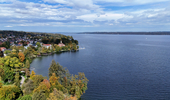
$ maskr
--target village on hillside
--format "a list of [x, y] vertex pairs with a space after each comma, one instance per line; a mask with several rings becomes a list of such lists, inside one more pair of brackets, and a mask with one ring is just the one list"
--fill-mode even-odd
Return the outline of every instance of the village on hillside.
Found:
[[39, 33], [26, 32], [10, 31], [0, 31], [0, 55], [1, 57], [5, 56], [9, 53], [15, 50], [16, 49], [21, 49], [17, 51], [19, 52], [20, 51], [24, 52], [24, 49], [34, 49], [34, 56], [38, 56], [51, 54], [56, 52], [67, 51], [74, 51], [78, 50], [79, 47], [76, 45], [78, 44], [77, 40], [74, 40], [71, 36], [67, 36], [59, 34], [55, 34]]

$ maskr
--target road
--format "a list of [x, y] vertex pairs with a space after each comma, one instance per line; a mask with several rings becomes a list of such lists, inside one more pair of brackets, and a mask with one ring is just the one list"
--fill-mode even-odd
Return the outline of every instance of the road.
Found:
[[22, 77], [20, 84], [20, 88], [21, 87], [25, 80], [25, 77], [24, 76], [20, 76]]

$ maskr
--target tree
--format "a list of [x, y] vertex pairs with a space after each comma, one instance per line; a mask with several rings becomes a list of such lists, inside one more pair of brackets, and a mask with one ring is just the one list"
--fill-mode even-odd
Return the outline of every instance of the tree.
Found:
[[73, 95], [76, 95], [78, 99], [79, 97], [80, 99], [80, 96], [84, 93], [86, 93], [84, 92], [88, 89], [87, 88], [88, 79], [86, 78], [84, 73], [79, 73], [79, 75], [75, 75], [75, 76], [72, 75], [70, 82], [70, 86], [69, 93]]
[[21, 71], [25, 71], [25, 74], [28, 78], [30, 76], [30, 72], [28, 68], [23, 68], [19, 70]]
[[4, 53], [7, 54], [11, 53], [11, 51], [9, 50], [5, 50]]
[[32, 97], [32, 100], [46, 100], [46, 97], [44, 91], [40, 90], [39, 92], [35, 92]]
[[17, 99], [18, 100], [32, 100], [32, 97], [30, 95], [26, 95], [24, 96], [23, 96]]
[[28, 95], [31, 94], [34, 89], [35, 88], [34, 83], [30, 78], [25, 84], [24, 83], [22, 87], [24, 95]]
[[56, 47], [56, 52], [60, 52], [61, 51], [61, 47], [57, 46]]
[[4, 68], [5, 73], [4, 80], [5, 82], [7, 79], [10, 84], [10, 81], [14, 79], [13, 71], [6, 67], [7, 68]]
[[4, 79], [5, 73], [3, 69], [4, 68], [0, 68], [0, 82], [2, 77], [2, 81]]
[[75, 43], [74, 43], [72, 48], [73, 50], [77, 50], [77, 47]]
[[30, 77], [30, 79], [32, 79], [33, 80], [35, 76], [36, 73], [32, 70]]
[[40, 83], [44, 80], [44, 77], [41, 75], [35, 75], [34, 79], [33, 80], [35, 87], [38, 87]]
[[1, 89], [3, 85], [0, 81], [0, 87]]
[[87, 84], [89, 80], [86, 78], [84, 73], [79, 72], [78, 75], [79, 73], [78, 78], [78, 84], [81, 90], [80, 89], [81, 93], [80, 91], [81, 94], [85, 93], [85, 92], [87, 89]]
[[58, 80], [58, 77], [56, 77], [55, 73], [52, 73], [52, 75], [49, 80], [50, 80], [51, 85], [54, 86], [55, 86]]
[[26, 60], [26, 62], [25, 67], [29, 69], [30, 68], [30, 64], [29, 60]]
[[66, 72], [65, 68], [63, 68], [58, 62], [56, 65], [56, 63], [53, 59], [49, 69], [49, 77], [52, 76], [52, 73], [56, 73], [54, 74], [58, 77], [60, 77], [60, 81], [62, 81], [64, 76], [65, 76]]
[[41, 47], [41, 46], [40, 42], [38, 42], [35, 44], [39, 47]]
[[58, 91], [55, 87], [52, 93], [50, 93], [49, 98], [46, 99], [48, 100], [64, 100], [64, 95], [62, 91]]
[[25, 57], [23, 53], [21, 51], [20, 53], [19, 51], [18, 56], [21, 62], [23, 62], [25, 59]]
[[17, 72], [15, 76], [15, 85], [19, 87], [20, 87], [20, 81], [19, 79], [20, 75], [19, 77], [19, 72]]
[[3, 51], [0, 50], [0, 57], [3, 57], [4, 56]]
[[56, 77], [55, 73], [53, 73], [49, 80], [51, 85], [51, 89], [54, 89], [52, 88], [56, 87], [57, 84], [59, 84], [58, 81], [59, 77]]
[[44, 79], [43, 82], [40, 83], [38, 87], [39, 88], [34, 89], [33, 93], [34, 91], [34, 93], [37, 92], [44, 91], [46, 97], [48, 97], [50, 92], [50, 88], [51, 86], [48, 80], [46, 79]]
[[4, 86], [1, 88], [0, 89], [0, 100], [16, 100], [19, 96], [21, 92], [19, 88], [20, 87], [18, 87], [14, 85], [15, 86]]

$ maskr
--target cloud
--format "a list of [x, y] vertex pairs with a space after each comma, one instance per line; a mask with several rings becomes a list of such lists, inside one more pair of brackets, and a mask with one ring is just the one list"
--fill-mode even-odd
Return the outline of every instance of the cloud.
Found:
[[44, 2], [53, 3], [57, 3], [64, 4], [68, 6], [70, 6], [74, 8], [84, 9], [88, 9], [95, 10], [101, 8], [99, 6], [94, 4], [93, 1], [94, 0], [44, 0]]
[[12, 26], [8, 26], [10, 25], [6, 26], [4, 27], [14, 27]]
[[0, 0], [0, 3], [5, 2], [3, 3], [7, 2], [5, 3], [14, 2], [17, 0]]
[[124, 6], [139, 5], [148, 4], [154, 3], [165, 2], [169, 2], [169, 0], [94, 0], [94, 2], [98, 2], [107, 3], [112, 3], [116, 5], [114, 6], [118, 5], [116, 6], [121, 6], [119, 5]]
[[124, 14], [113, 13], [109, 12], [111, 13], [106, 13], [103, 15], [97, 16], [96, 14], [92, 14], [79, 16], [78, 15], [77, 19], [81, 19], [85, 21], [92, 22], [95, 20], [96, 21], [106, 21], [113, 20], [117, 21], [118, 19], [125, 18], [133, 18], [133, 16], [129, 16]]
[[[0, 0], [0, 2], [9, 2], [7, 3], [0, 3], [0, 22], [2, 27], [16, 27], [14, 26], [23, 27], [61, 27], [75, 27], [90, 28], [94, 27], [99, 29], [109, 27], [148, 27], [146, 26], [156, 27], [162, 25], [170, 25], [170, 8], [166, 7], [168, 1], [166, 0], [141, 0], [104, 0], [106, 1], [100, 0], [88, 0], [84, 1], [78, 0], [45, 0], [42, 2], [24, 2], [17, 0], [4, 0]], [[153, 6], [151, 9], [150, 6], [146, 5], [146, 7], [134, 9], [133, 7], [131, 8], [127, 8], [129, 7], [123, 8], [121, 5], [136, 5], [152, 3], [162, 2], [162, 1], [167, 3], [161, 3], [160, 6]], [[111, 9], [110, 11], [108, 7], [107, 9], [107, 4], [105, 6], [105, 3], [116, 4], [112, 7], [111, 5]], [[117, 9], [113, 7], [118, 6]], [[101, 1], [102, 3], [104, 5], [101, 5]], [[115, 5], [119, 3], [120, 5]], [[113, 10], [116, 9], [118, 10]]]

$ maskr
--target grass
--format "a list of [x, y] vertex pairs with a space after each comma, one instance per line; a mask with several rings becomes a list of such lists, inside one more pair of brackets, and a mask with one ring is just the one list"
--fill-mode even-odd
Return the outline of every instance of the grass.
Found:
[[5, 83], [2, 81], [0, 81], [0, 83]]
[[22, 76], [26, 79], [27, 77], [26, 76]]

